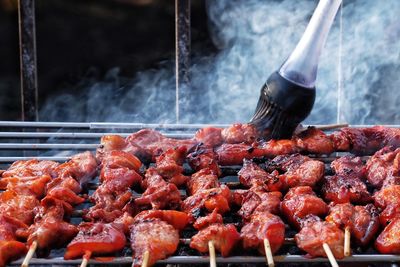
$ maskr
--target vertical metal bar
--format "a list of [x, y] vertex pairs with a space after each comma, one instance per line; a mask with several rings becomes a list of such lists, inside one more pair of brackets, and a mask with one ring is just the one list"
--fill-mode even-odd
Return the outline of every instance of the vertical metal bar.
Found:
[[179, 123], [180, 119], [181, 110], [180, 101], [183, 95], [187, 95], [188, 91], [190, 87], [190, 60], [191, 38], [191, 33], [190, 6], [191, 0], [175, 0], [175, 46], [176, 64], [175, 68], [176, 80], [176, 122]]
[[22, 120], [33, 121], [38, 120], [38, 97], [37, 74], [36, 51], [35, 17], [35, 0], [18, 0], [19, 31], [20, 51], [20, 68], [21, 90]]

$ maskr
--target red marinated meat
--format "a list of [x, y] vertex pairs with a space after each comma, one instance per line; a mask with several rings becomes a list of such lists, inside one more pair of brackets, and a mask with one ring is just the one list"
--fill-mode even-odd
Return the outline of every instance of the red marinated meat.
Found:
[[244, 249], [257, 249], [260, 253], [265, 255], [264, 239], [268, 239], [270, 244], [272, 253], [276, 253], [283, 244], [285, 235], [285, 226], [283, 222], [279, 217], [268, 212], [264, 211], [265, 212], [255, 212], [251, 217], [250, 221], [243, 226], [240, 233], [242, 240]]
[[307, 186], [301, 186], [299, 187], [291, 188], [285, 196], [281, 204], [281, 211], [292, 225], [294, 225], [297, 229], [301, 229], [301, 221], [309, 215], [324, 216], [328, 211], [328, 207], [326, 203], [321, 199], [313, 192], [311, 187]]
[[243, 166], [239, 172], [238, 171], [239, 180], [241, 184], [248, 188], [260, 186], [261, 187], [268, 191], [277, 191], [281, 190], [283, 186], [280, 180], [277, 175], [277, 172], [269, 173], [264, 170], [255, 163], [250, 160], [244, 160]]
[[235, 226], [231, 224], [226, 225], [222, 224], [213, 224], [201, 230], [197, 234], [193, 236], [190, 243], [190, 247], [197, 250], [202, 253], [208, 253], [209, 249], [208, 244], [209, 241], [212, 241], [216, 250], [220, 252], [223, 257], [227, 257], [236, 245], [240, 239], [240, 235], [237, 231]]
[[64, 257], [67, 260], [71, 259], [80, 258], [88, 252], [89, 252], [93, 255], [106, 255], [117, 252], [123, 249], [126, 244], [126, 240], [124, 232], [115, 224], [91, 223], [84, 222], [79, 225], [79, 232], [75, 238], [71, 242], [67, 247]]
[[158, 260], [162, 260], [175, 253], [179, 243], [179, 231], [166, 222], [156, 219], [151, 219], [133, 224], [130, 228], [130, 239], [133, 256], [133, 266], [137, 267], [141, 266], [143, 260], [143, 256], [146, 250], [149, 254], [148, 266], [153, 266]]
[[331, 154], [334, 150], [334, 144], [328, 136], [322, 131], [314, 127], [309, 127], [308, 129], [294, 136], [293, 138], [299, 150], [309, 153], [316, 154]]
[[400, 238], [399, 240], [400, 232], [400, 218], [395, 218], [397, 219], [392, 220], [384, 229], [377, 238], [375, 242], [375, 246], [378, 251], [383, 254], [400, 254]]
[[351, 233], [357, 244], [363, 246], [367, 246], [377, 233], [380, 227], [378, 215], [379, 213], [377, 209], [371, 204], [364, 206], [354, 206], [349, 203], [343, 204], [338, 204], [330, 208], [330, 214], [326, 217], [326, 221], [333, 223], [337, 226], [342, 229], [349, 227]]

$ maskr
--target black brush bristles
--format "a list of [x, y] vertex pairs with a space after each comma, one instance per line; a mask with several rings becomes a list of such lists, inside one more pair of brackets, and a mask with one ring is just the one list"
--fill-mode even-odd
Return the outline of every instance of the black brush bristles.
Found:
[[254, 125], [261, 131], [266, 132], [267, 135], [273, 139], [279, 139], [290, 138], [298, 125], [301, 122], [309, 115], [313, 106], [315, 99], [315, 88], [308, 88], [300, 86], [289, 81], [282, 77], [279, 73], [275, 72], [269, 78], [261, 90], [260, 97], [254, 114], [250, 122], [250, 123]]

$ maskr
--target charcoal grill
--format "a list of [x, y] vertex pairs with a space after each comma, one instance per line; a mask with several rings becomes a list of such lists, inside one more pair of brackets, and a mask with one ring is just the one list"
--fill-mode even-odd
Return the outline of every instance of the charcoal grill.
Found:
[[[0, 125], [0, 168], [7, 168], [12, 161], [35, 158], [59, 161], [66, 161], [75, 153], [85, 150], [95, 151], [99, 144], [100, 137], [106, 134], [118, 134], [124, 136], [144, 128], [150, 128], [158, 130], [167, 136], [175, 138], [190, 138], [198, 128], [208, 126], [201, 124], [152, 124], [130, 123], [76, 123], [54, 122], [14, 122], [2, 121]], [[339, 263], [360, 263], [369, 264], [373, 263], [389, 266], [397, 266], [395, 262], [400, 262], [400, 255], [382, 255], [371, 249], [361, 253], [356, 253], [339, 261]], [[276, 263], [291, 264], [308, 264], [313, 263], [318, 265], [328, 263], [327, 258], [308, 259], [301, 255], [287, 254], [291, 247], [295, 247], [292, 240], [288, 238], [282, 253], [273, 257]], [[81, 259], [66, 261], [62, 258], [64, 250], [58, 250], [52, 252], [49, 258], [33, 258], [30, 263], [34, 265], [80, 265]], [[252, 263], [257, 264], [265, 263], [265, 258], [251, 252], [249, 256], [235, 255], [226, 258], [217, 257], [217, 264], [239, 264]], [[209, 260], [208, 256], [201, 256], [197, 255], [173, 256], [158, 262], [162, 264], [207, 264]], [[128, 265], [132, 263], [132, 259], [129, 255], [128, 249], [119, 256], [114, 258], [109, 262], [93, 259], [89, 264], [108, 265]], [[226, 177], [221, 179], [232, 188], [237, 188], [238, 182], [236, 174], [241, 166], [228, 166], [223, 168], [223, 172]], [[185, 236], [181, 241], [181, 248], [178, 254], [184, 251], [190, 251], [188, 244], [189, 239]], [[337, 153], [329, 157], [314, 157], [318, 159], [324, 161], [327, 165], [338, 156], [344, 153]], [[80, 217], [82, 213], [78, 208], [71, 221], [77, 224], [81, 221]], [[94, 190], [98, 183], [90, 183], [89, 189]], [[12, 263], [12, 265], [21, 265], [22, 259]], [[216, 125], [222, 127], [227, 125]], [[393, 127], [400, 127], [398, 124]]]
[[[38, 96], [35, 29], [35, 0], [19, 0], [19, 21], [20, 43], [21, 73], [21, 95], [22, 119], [27, 121], [22, 122], [10, 121], [0, 121], [0, 168], [6, 168], [14, 161], [35, 158], [42, 160], [66, 161], [74, 154], [84, 150], [95, 151], [101, 136], [108, 134], [117, 134], [124, 136], [144, 128], [150, 128], [158, 130], [168, 137], [179, 138], [190, 138], [198, 128], [208, 126], [200, 124], [152, 124], [132, 123], [78, 123], [56, 122], [27, 122], [38, 120]], [[180, 95], [190, 88], [190, 0], [175, 0], [176, 36], [175, 42], [176, 52], [176, 119], [179, 123], [179, 115], [182, 111], [179, 102]], [[400, 262], [400, 256], [378, 254], [372, 250], [360, 254], [356, 254], [339, 261], [339, 263], [360, 263], [364, 265], [373, 263], [396, 266], [396, 262]], [[275, 263], [292, 264], [313, 264], [317, 266], [328, 263], [328, 259], [322, 258], [308, 259], [300, 255], [284, 254], [274, 256]], [[64, 251], [53, 251], [49, 258], [34, 258], [30, 261], [30, 265], [77, 265], [81, 263], [81, 259], [65, 261], [62, 257]], [[208, 256], [173, 256], [157, 263], [163, 264], [207, 264], [209, 260]], [[217, 264], [230, 264], [265, 263], [265, 258], [255, 254], [251, 256], [233, 256], [225, 258], [217, 257]], [[132, 258], [126, 253], [108, 262], [92, 259], [89, 264], [108, 265], [128, 265], [132, 263]], [[228, 182], [231, 187], [237, 182], [237, 176], [238, 166], [229, 166], [222, 169], [226, 175], [234, 174], [233, 179]], [[328, 164], [336, 157], [342, 155], [338, 153], [331, 157], [317, 157]], [[74, 214], [73, 222], [79, 223], [82, 212], [78, 209]], [[22, 263], [21, 259], [10, 264], [18, 266]], [[96, 189], [97, 184], [93, 183], [88, 186], [92, 190]], [[393, 125], [390, 127], [400, 127], [400, 125]], [[227, 125], [213, 125], [223, 127]], [[290, 243], [285, 246], [294, 246]]]

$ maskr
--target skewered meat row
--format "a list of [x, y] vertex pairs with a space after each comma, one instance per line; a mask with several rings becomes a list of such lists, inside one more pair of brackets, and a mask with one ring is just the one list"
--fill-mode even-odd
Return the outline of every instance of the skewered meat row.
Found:
[[65, 259], [70, 259], [82, 256], [90, 257], [92, 255], [101, 255], [118, 251], [123, 249], [126, 243], [125, 230], [125, 226], [114, 222], [118, 218], [122, 217], [124, 213], [123, 209], [129, 202], [133, 196], [130, 187], [141, 182], [142, 178], [137, 172], [141, 166], [141, 162], [134, 156], [128, 153], [121, 151], [112, 151], [103, 156], [101, 164], [100, 180], [101, 184], [89, 199], [96, 204], [90, 208], [83, 217], [86, 220], [91, 222], [84, 222], [79, 225], [79, 233], [71, 242], [67, 247], [67, 250], [64, 256]]
[[[47, 186], [47, 192], [46, 197], [41, 200], [40, 205], [36, 211], [35, 222], [31, 225], [26, 233], [27, 239], [27, 244], [30, 245], [34, 242], [38, 243], [36, 252], [38, 256], [47, 256], [52, 249], [63, 247], [67, 243], [78, 233], [76, 226], [68, 222], [73, 209], [72, 205], [82, 203], [80, 202], [76, 203], [74, 199], [82, 199], [75, 194], [80, 193], [90, 180], [93, 179], [97, 171], [97, 162], [93, 155], [89, 152], [84, 152], [73, 156], [70, 160], [65, 163], [58, 165], [53, 171], [53, 175], [58, 175]], [[69, 191], [71, 188], [67, 186], [73, 180], [80, 186], [74, 191]], [[54, 194], [55, 188], [61, 194]], [[70, 192], [65, 196], [64, 192]]]
[[109, 151], [116, 150], [121, 150], [135, 155], [144, 160], [154, 159], [164, 151], [178, 147], [185, 147], [188, 152], [197, 144], [201, 143], [210, 148], [214, 149], [218, 156], [218, 161], [220, 165], [237, 165], [242, 163], [243, 159], [249, 159], [261, 157], [271, 158], [279, 155], [299, 153], [324, 154], [330, 154], [335, 151], [346, 151], [358, 154], [371, 154], [386, 146], [400, 147], [400, 129], [378, 126], [367, 128], [343, 128], [329, 135], [315, 128], [311, 127], [287, 140], [274, 140], [264, 141], [265, 137], [254, 128], [254, 126], [246, 124], [235, 124], [225, 129], [222, 129], [210, 127], [198, 130], [193, 139], [181, 140], [168, 138], [153, 130], [145, 129], [133, 134], [125, 139], [116, 135], [104, 136], [101, 140], [101, 144], [96, 154], [100, 158]]
[[[88, 152], [73, 156], [70, 161], [61, 165], [55, 162], [49, 161], [39, 161], [35, 160], [21, 161], [12, 164], [8, 170], [3, 173], [4, 177], [0, 180], [1, 187], [8, 189], [1, 194], [1, 200], [0, 209], [4, 216], [11, 216], [20, 221], [25, 223], [25, 227], [17, 230], [18, 236], [21, 240], [28, 240], [27, 244], [30, 245], [33, 241], [37, 242], [38, 254], [46, 255], [46, 251], [57, 246], [62, 246], [64, 241], [69, 241], [76, 233], [76, 227], [63, 221], [65, 208], [69, 214], [72, 208], [68, 203], [54, 198], [52, 188], [48, 186], [56, 180], [68, 179], [72, 174], [77, 180], [86, 179], [94, 174], [97, 166], [95, 158]], [[15, 253], [22, 251], [15, 247]], [[14, 256], [9, 252], [8, 257], [12, 258]], [[62, 238], [57, 237], [58, 234], [62, 234]], [[62, 189], [59, 183], [57, 188]], [[39, 200], [46, 195], [40, 203]], [[30, 177], [24, 177], [24, 175], [30, 175]], [[52, 180], [50, 175], [56, 178]], [[8, 260], [4, 258], [4, 263]]]
[[280, 204], [282, 195], [279, 191], [274, 190], [281, 190], [281, 184], [275, 174], [268, 173], [251, 161], [245, 160], [243, 167], [239, 172], [239, 181], [246, 186], [250, 186], [251, 189], [236, 191], [233, 198], [237, 205], [241, 207], [238, 213], [243, 219], [245, 223], [240, 232], [244, 249], [257, 249], [261, 254], [265, 254], [264, 240], [268, 240], [272, 253], [277, 252], [284, 242], [285, 232], [285, 226], [282, 220], [278, 217]]
[[344, 257], [343, 251], [344, 233], [337, 227], [333, 224], [328, 222], [322, 221], [320, 217], [326, 215], [328, 211], [328, 207], [322, 199], [318, 198], [312, 190], [312, 188], [307, 186], [302, 186], [300, 187], [291, 188], [284, 198], [281, 204], [281, 210], [290, 223], [298, 229], [300, 230], [295, 236], [295, 240], [299, 248], [307, 252], [310, 257], [326, 256], [323, 246], [324, 243], [330, 247], [334, 256], [340, 259]]

